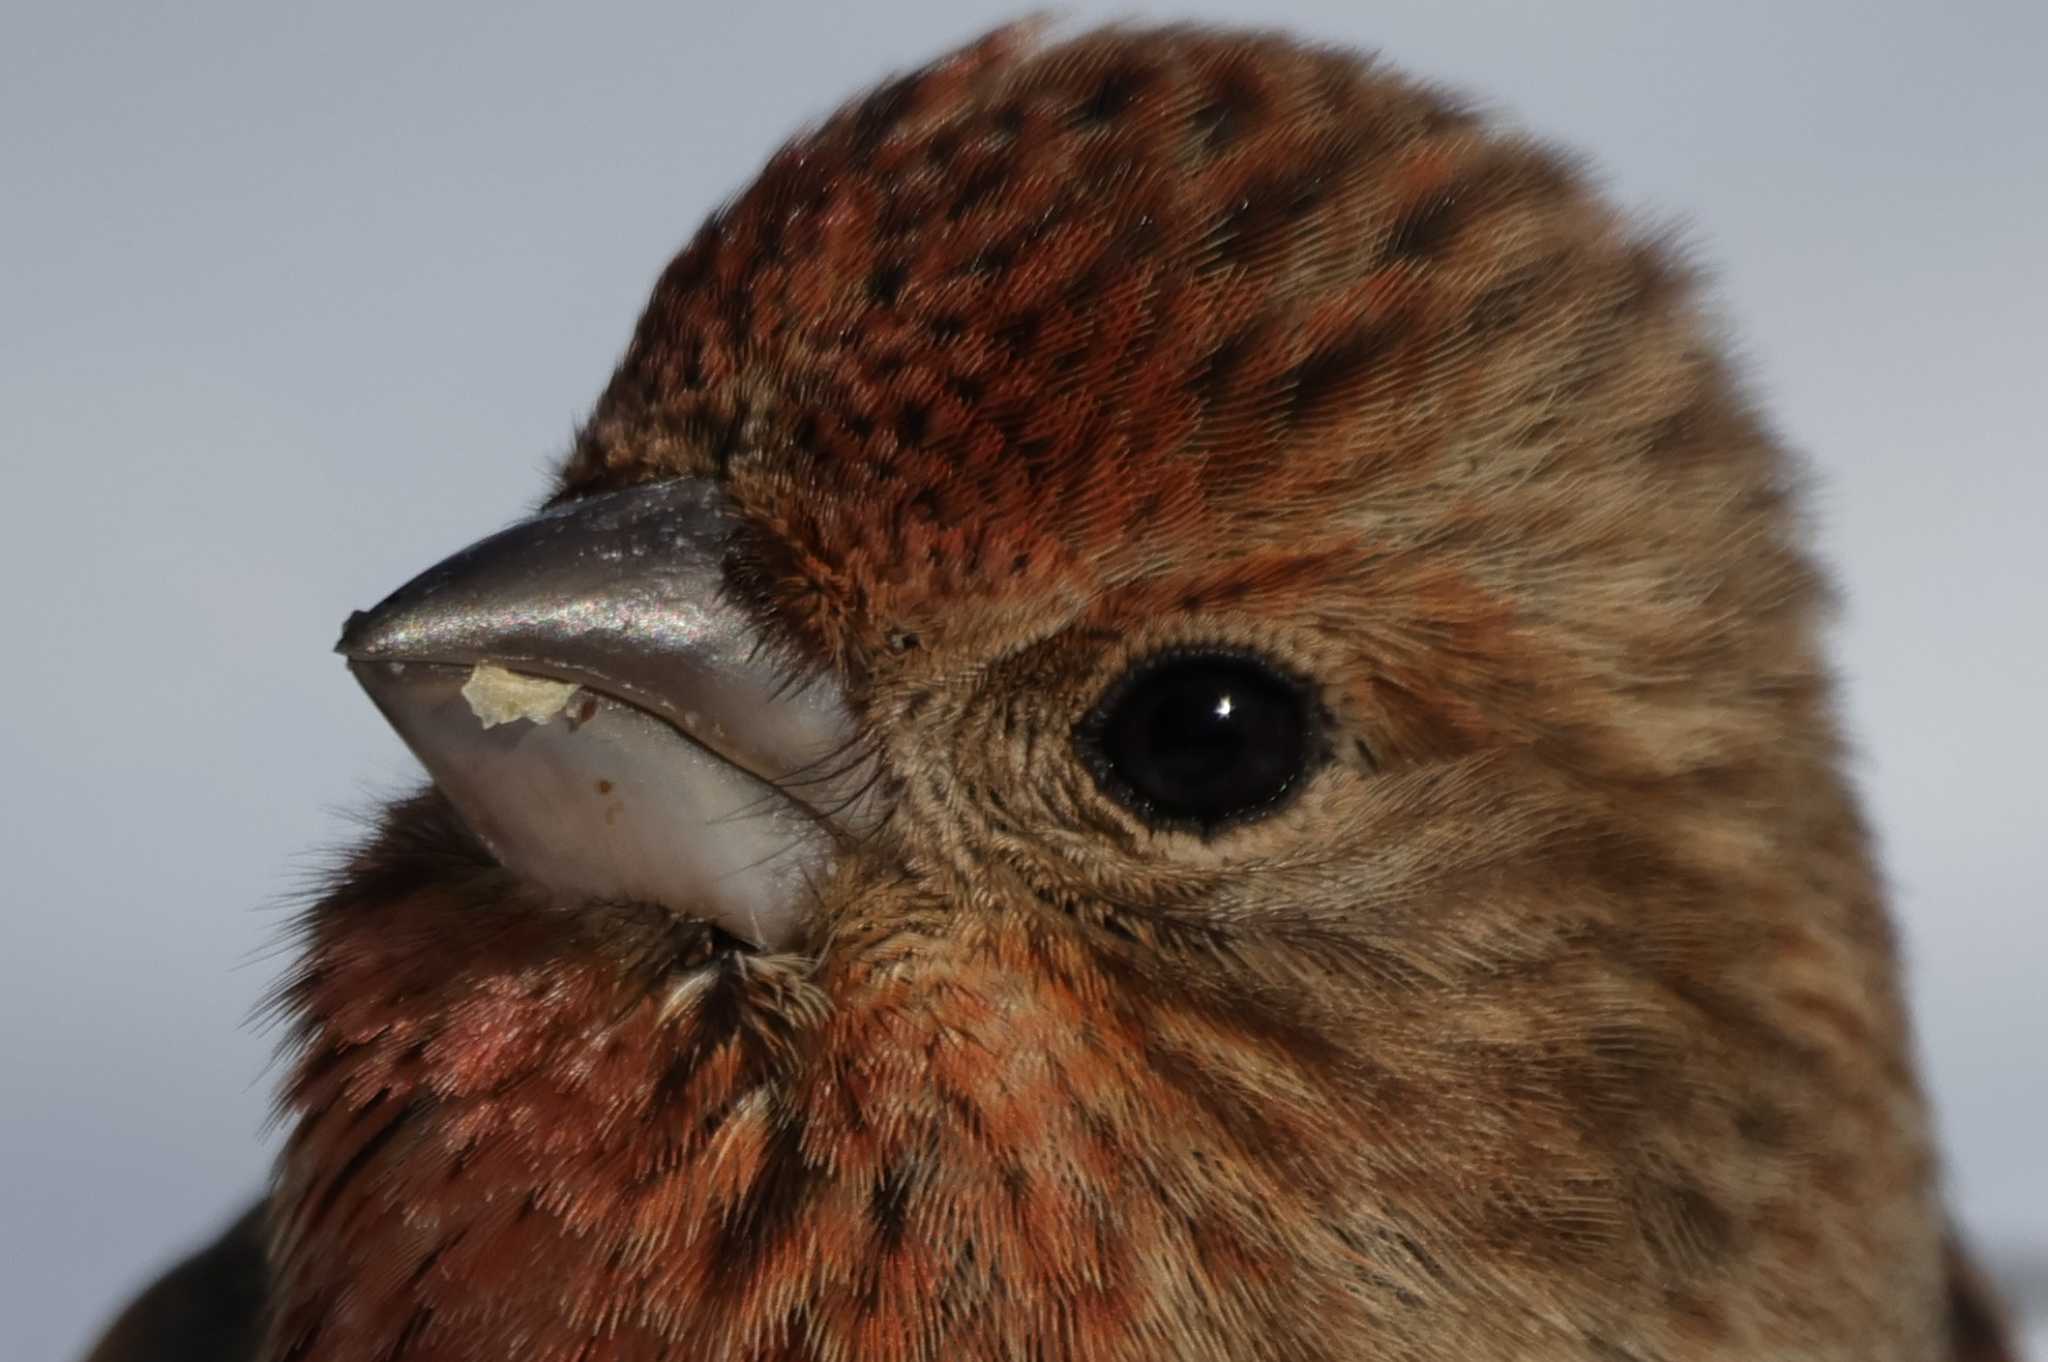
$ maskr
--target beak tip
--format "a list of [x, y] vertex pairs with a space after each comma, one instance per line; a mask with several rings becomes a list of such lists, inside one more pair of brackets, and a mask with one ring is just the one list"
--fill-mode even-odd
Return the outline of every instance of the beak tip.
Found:
[[370, 618], [370, 612], [356, 610], [350, 612], [346, 618], [332, 650], [346, 657], [355, 658], [362, 650], [362, 636], [366, 631], [366, 626]]

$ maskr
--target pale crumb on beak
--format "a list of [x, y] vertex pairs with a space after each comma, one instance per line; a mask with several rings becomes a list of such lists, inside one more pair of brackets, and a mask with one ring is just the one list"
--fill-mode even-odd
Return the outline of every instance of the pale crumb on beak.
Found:
[[539, 724], [545, 723], [566, 709], [578, 688], [575, 684], [511, 671], [489, 663], [476, 665], [460, 692], [472, 711], [486, 729], [521, 718]]

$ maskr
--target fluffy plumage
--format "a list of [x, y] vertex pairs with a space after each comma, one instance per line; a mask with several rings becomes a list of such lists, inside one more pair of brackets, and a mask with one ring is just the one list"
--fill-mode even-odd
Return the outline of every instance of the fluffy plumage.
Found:
[[[496, 867], [432, 792], [399, 804], [311, 916], [287, 999], [298, 1053], [284, 1099], [294, 1127], [276, 1192], [268, 1359], [1325, 1359], [1925, 1359], [1996, 1356], [1996, 1325], [1961, 1330], [1882, 894], [1842, 764], [1818, 633], [1827, 593], [1804, 551], [1789, 460], [1728, 377], [1683, 267], [1601, 202], [1561, 158], [1374, 64], [1270, 37], [1175, 29], [1104, 32], [1045, 49], [1008, 30], [867, 96], [784, 150], [671, 264], [561, 478], [560, 499], [679, 474], [719, 477], [748, 517], [742, 589], [799, 674], [831, 675], [856, 701], [888, 815], [815, 886], [802, 950], [755, 955], [648, 905], [553, 910]], [[1174, 646], [1255, 648], [1314, 685], [1325, 756], [1284, 809], [1211, 836], [1151, 829], [1096, 787], [1071, 735], [1133, 661]]]

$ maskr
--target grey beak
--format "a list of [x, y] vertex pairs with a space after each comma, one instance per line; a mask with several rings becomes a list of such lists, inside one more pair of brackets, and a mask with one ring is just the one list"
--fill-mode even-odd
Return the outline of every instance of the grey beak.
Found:
[[853, 820], [870, 772], [853, 754], [857, 730], [837, 687], [822, 678], [796, 678], [725, 584], [736, 521], [721, 491], [707, 481], [677, 480], [605, 494], [540, 514], [464, 549], [348, 621], [336, 649], [465, 819], [507, 867], [568, 898], [644, 898], [710, 921], [763, 949], [787, 949], [799, 934], [803, 891]]

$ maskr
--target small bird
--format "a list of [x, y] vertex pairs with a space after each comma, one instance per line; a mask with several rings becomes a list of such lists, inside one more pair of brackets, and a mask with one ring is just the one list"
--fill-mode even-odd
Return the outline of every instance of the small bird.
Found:
[[1270, 35], [1175, 27], [1110, 29], [1055, 43], [1010, 27], [866, 95], [786, 147], [671, 263], [540, 513], [456, 555], [348, 623], [339, 650], [432, 779], [390, 808], [310, 912], [278, 1006], [289, 1031], [288, 1140], [267, 1201], [130, 1309], [92, 1358], [387, 1362], [1185, 1360], [1982, 1362], [2009, 1355], [1998, 1315], [1946, 1227], [1882, 889], [1844, 764], [1795, 467], [1722, 359], [1687, 266], [1592, 193], [1569, 161], [1375, 61]]

